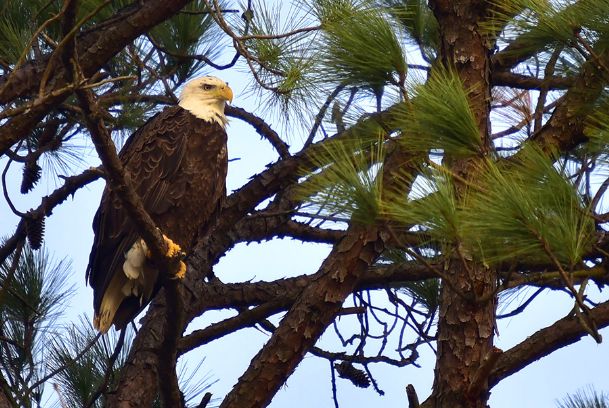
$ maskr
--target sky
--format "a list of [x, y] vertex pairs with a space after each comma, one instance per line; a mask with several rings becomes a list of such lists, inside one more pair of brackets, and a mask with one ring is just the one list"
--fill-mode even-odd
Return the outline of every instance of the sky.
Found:
[[[581, 341], [542, 359], [500, 383], [492, 390], [490, 406], [494, 408], [535, 407], [554, 407], [556, 399], [590, 385], [601, 391], [609, 391], [609, 377], [606, 373], [609, 362], [609, 346], [606, 342], [598, 345], [588, 336]], [[67, 258], [72, 261], [70, 282], [76, 289], [63, 322], [68, 325], [77, 322], [80, 315], [92, 316], [92, 292], [85, 284], [85, 270], [93, 238], [91, 223], [103, 189], [103, 181], [98, 181], [75, 193], [75, 197], [55, 209], [53, 215], [47, 219], [45, 241], [46, 249], [57, 259]], [[292, 240], [274, 240], [263, 244], [238, 245], [215, 266], [216, 275], [225, 282], [240, 282], [254, 280], [269, 280], [315, 272], [330, 249], [329, 245], [305, 244]], [[381, 397], [371, 389], [359, 389], [344, 379], [336, 379], [340, 407], [406, 407], [405, 386], [413, 383], [421, 401], [429, 395], [433, 380], [434, 357], [432, 349], [420, 347], [419, 367], [398, 368], [381, 365], [371, 366], [372, 373], [385, 395]], [[219, 399], [229, 391], [269, 336], [255, 329], [245, 329], [212, 343], [184, 358], [186, 370], [194, 370], [199, 359], [206, 358], [198, 373], [218, 380], [208, 390]], [[329, 361], [308, 355], [270, 404], [274, 408], [333, 407]], [[251, 175], [263, 170], [266, 164], [275, 161], [276, 156], [271, 147], [251, 127], [233, 118], [228, 126], [230, 163], [227, 184], [229, 193], [246, 182]], [[499, 321], [496, 346], [505, 350], [523, 340], [528, 336], [569, 313], [572, 303], [564, 293], [551, 292], [537, 298], [521, 315]], [[245, 91], [248, 79], [242, 68], [224, 72], [206, 72], [228, 80], [235, 93], [234, 104], [266, 117], [257, 98]], [[21, 169], [14, 166], [8, 175], [10, 196], [21, 211], [38, 206], [40, 197], [52, 191], [55, 186], [44, 179], [31, 194], [22, 197], [19, 192]], [[0, 202], [0, 235], [12, 234], [18, 221], [1, 197]], [[195, 321], [189, 330], [226, 318], [227, 312], [210, 312]], [[82, 168], [99, 165], [89, 142], [79, 150], [86, 161]], [[290, 133], [289, 143], [298, 146], [298, 132], [288, 132], [272, 118], [269, 122], [284, 136]], [[329, 350], [338, 350], [336, 340], [328, 331], [318, 345]], [[355, 324], [345, 316], [340, 322], [348, 327]], [[604, 337], [609, 338], [609, 329], [600, 331]], [[1, 160], [2, 169], [6, 162]]]

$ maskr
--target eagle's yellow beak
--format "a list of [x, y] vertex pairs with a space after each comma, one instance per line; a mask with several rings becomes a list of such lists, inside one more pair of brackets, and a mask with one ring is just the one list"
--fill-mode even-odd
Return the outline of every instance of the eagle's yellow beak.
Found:
[[228, 103], [232, 103], [233, 97], [233, 92], [231, 88], [227, 85], [223, 86], [218, 89], [218, 96], [224, 100], [230, 102]]

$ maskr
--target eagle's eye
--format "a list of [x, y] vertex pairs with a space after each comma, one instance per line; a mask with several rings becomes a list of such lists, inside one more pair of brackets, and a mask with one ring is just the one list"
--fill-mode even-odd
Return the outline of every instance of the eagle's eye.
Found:
[[215, 87], [212, 85], [208, 84], [204, 84], [202, 87], [203, 89], [208, 91], [209, 90], [213, 89]]

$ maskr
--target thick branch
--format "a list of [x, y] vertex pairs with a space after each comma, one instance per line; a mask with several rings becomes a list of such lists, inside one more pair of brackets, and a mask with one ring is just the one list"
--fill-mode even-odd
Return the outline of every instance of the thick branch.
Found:
[[335, 317], [345, 299], [355, 288], [358, 280], [380, 253], [383, 247], [375, 229], [366, 229], [359, 227], [351, 227], [348, 234], [333, 250], [320, 269], [319, 278], [313, 281], [303, 291], [263, 349], [254, 357], [249, 367], [222, 403], [220, 407], [253, 407], [266, 406], [278, 390]]
[[[534, 362], [552, 353], [561, 348], [577, 342], [589, 332], [580, 324], [580, 319], [575, 316], [568, 316], [559, 320], [550, 326], [540, 330], [519, 344], [504, 352], [499, 358], [489, 377], [489, 386], [491, 387]], [[589, 317], [594, 320], [598, 328], [609, 326], [609, 300], [589, 310]]]

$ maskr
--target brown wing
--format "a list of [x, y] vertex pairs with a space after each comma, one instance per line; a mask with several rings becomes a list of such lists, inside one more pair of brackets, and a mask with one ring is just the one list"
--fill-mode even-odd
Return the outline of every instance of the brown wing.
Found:
[[[221, 126], [200, 120], [181, 107], [171, 107], [156, 115], [131, 136], [120, 153], [120, 157], [133, 186], [141, 198], [144, 206], [162, 232], [180, 244], [184, 250], [188, 251], [196, 233], [196, 228], [209, 217], [225, 193], [226, 159], [226, 134]], [[97, 315], [104, 296], [114, 275], [121, 272], [125, 253], [138, 238], [134, 226], [123, 209], [120, 202], [110, 189], [106, 188], [93, 223], [95, 236], [87, 270], [87, 279], [94, 291], [94, 306]], [[149, 299], [125, 299], [125, 307], [117, 313], [124, 321], [143, 308]], [[204, 203], [196, 203], [197, 199], [204, 199]], [[209, 206], [215, 207], [208, 210], [201, 209]]]

